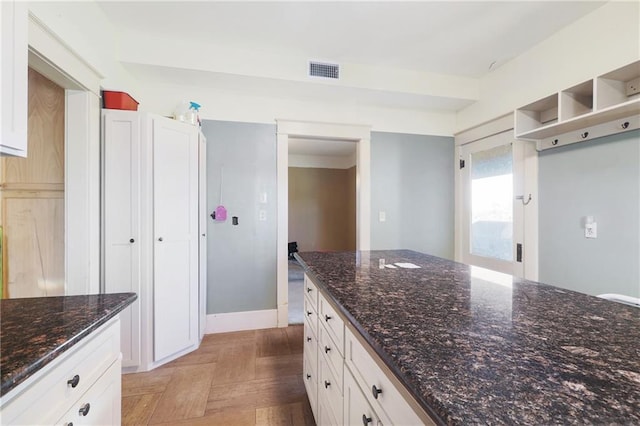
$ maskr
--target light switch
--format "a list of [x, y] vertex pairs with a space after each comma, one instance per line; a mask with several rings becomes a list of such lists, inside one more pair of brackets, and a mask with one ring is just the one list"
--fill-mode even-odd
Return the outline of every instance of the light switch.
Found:
[[379, 222], [385, 222], [386, 220], [386, 212], [384, 211], [379, 211]]

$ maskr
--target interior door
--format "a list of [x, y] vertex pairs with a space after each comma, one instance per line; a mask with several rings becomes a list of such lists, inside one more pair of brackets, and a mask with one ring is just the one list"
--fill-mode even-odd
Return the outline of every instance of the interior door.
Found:
[[153, 145], [154, 269], [154, 360], [159, 361], [166, 357], [188, 348], [197, 343], [199, 318], [198, 313], [198, 135], [197, 128], [165, 118], [154, 118], [153, 123]]
[[[140, 126], [138, 113], [106, 110], [103, 114], [103, 176], [102, 180], [103, 190], [103, 217], [102, 236], [104, 243], [103, 275], [104, 289], [105, 293], [134, 292], [141, 296], [141, 273], [140, 269], [141, 255], [140, 226]], [[141, 363], [140, 338], [140, 297], [131, 306], [120, 313], [122, 363], [122, 367], [135, 367]]]
[[208, 214], [207, 202], [206, 167], [207, 160], [206, 139], [200, 131], [199, 136], [199, 231], [199, 308], [200, 312], [199, 323], [199, 336], [201, 340], [205, 332], [206, 324], [207, 284], [207, 248], [206, 233]]
[[460, 159], [459, 170], [461, 179], [462, 229], [462, 261], [468, 264], [482, 267], [518, 276], [524, 276], [523, 242], [524, 236], [524, 220], [523, 209], [528, 197], [520, 198], [523, 179], [522, 158], [524, 154], [523, 145], [513, 139], [511, 131], [460, 147]]

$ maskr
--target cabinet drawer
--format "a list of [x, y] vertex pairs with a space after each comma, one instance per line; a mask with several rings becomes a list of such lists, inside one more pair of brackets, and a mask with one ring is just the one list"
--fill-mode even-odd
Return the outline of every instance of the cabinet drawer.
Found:
[[[46, 366], [34, 376], [35, 380], [12, 398], [2, 409], [2, 424], [52, 424], [78, 400], [120, 356], [119, 350], [120, 344], [120, 325], [118, 320], [112, 320]], [[73, 385], [77, 375], [77, 385]]]
[[310, 327], [314, 336], [317, 337], [318, 333], [317, 326], [318, 328], [318, 316], [315, 307], [311, 304], [307, 298], [304, 298], [304, 312], [305, 324], [308, 324]]
[[341, 421], [342, 419], [343, 407], [343, 399], [341, 391], [337, 384], [337, 379], [335, 378], [324, 357], [319, 356], [318, 391], [318, 403], [320, 404], [324, 403], [325, 405], [333, 414], [332, 418]]
[[318, 291], [317, 287], [307, 275], [306, 273], [304, 276], [304, 292], [305, 296], [313, 306], [317, 309], [318, 299]]
[[425, 420], [421, 419], [412, 408], [400, 391], [373, 358], [376, 354], [370, 354], [355, 336], [353, 330], [346, 328], [346, 352], [345, 361], [348, 368], [365, 395], [367, 400], [374, 410], [382, 416], [386, 417], [394, 424], [425, 424]]
[[313, 370], [317, 372], [318, 341], [317, 339], [311, 330], [311, 328], [305, 321], [304, 328], [304, 349], [303, 353], [306, 361], [307, 358], [313, 369]]
[[344, 425], [363, 425], [380, 426], [391, 423], [382, 420], [371, 407], [362, 391], [347, 368], [345, 372], [344, 383]]
[[344, 357], [344, 322], [341, 317], [325, 298], [321, 293], [319, 296], [319, 309], [318, 322], [321, 322], [328, 332], [331, 338], [333, 339], [336, 346], [342, 357]]
[[336, 380], [336, 384], [342, 394], [343, 383], [344, 357], [338, 352], [335, 344], [329, 336], [325, 326], [323, 325], [319, 327], [319, 341], [318, 350], [321, 354], [320, 356], [324, 357], [327, 362], [328, 368], [330, 368]]
[[334, 415], [334, 414], [330, 408], [328, 408], [327, 402], [319, 400], [318, 403], [318, 413], [317, 422], [318, 426], [338, 426], [342, 425], [342, 422], [338, 422]]
[[77, 400], [67, 412], [55, 424], [67, 426], [73, 424], [74, 426], [85, 425], [119, 425], [121, 421], [121, 363], [119, 359], [111, 365], [111, 366], [89, 390]]
[[309, 357], [307, 351], [304, 351], [303, 366], [303, 378], [307, 394], [312, 411], [315, 419], [318, 419], [317, 405], [318, 395], [318, 387], [317, 364], [313, 364], [314, 361]]

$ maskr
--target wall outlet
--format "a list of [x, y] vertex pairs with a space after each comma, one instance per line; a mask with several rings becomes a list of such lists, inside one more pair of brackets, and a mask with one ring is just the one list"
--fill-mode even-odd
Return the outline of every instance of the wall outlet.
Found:
[[259, 221], [266, 221], [267, 219], [267, 215], [266, 210], [260, 210], [259, 213]]
[[379, 222], [385, 222], [386, 220], [386, 212], [384, 211], [379, 211]]
[[586, 238], [593, 239], [597, 238], [597, 223], [593, 222], [594, 223], [587, 223], [585, 226], [585, 236]]

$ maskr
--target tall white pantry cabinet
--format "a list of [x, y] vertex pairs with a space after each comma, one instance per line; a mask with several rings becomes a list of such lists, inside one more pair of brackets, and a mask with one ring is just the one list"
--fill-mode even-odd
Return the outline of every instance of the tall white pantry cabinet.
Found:
[[105, 292], [136, 292], [139, 299], [121, 314], [122, 367], [124, 372], [147, 371], [196, 349], [203, 335], [206, 303], [206, 256], [205, 252], [206, 200], [205, 183], [206, 141], [197, 127], [153, 114], [105, 109], [102, 113], [102, 190], [103, 287]]

